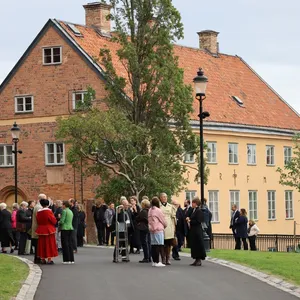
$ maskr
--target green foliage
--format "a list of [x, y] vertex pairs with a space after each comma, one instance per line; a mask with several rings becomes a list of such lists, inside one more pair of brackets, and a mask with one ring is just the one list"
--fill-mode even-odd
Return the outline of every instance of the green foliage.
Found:
[[[87, 175], [100, 175], [101, 185], [98, 190], [98, 195], [111, 199], [118, 198], [122, 195], [134, 194], [138, 196], [146, 194], [150, 196], [163, 191], [173, 195], [180, 191], [187, 183], [183, 176], [186, 169], [182, 164], [182, 160], [187, 147], [191, 151], [199, 153], [198, 140], [192, 132], [189, 122], [189, 116], [193, 109], [192, 87], [183, 82], [183, 71], [178, 65], [178, 59], [174, 56], [173, 42], [183, 37], [183, 27], [179, 13], [172, 4], [171, 0], [157, 0], [147, 1], [133, 0], [129, 1], [113, 0], [109, 3], [113, 8], [110, 18], [115, 22], [115, 29], [112, 41], [118, 44], [117, 56], [123, 67], [122, 72], [116, 70], [110, 49], [106, 48], [100, 49], [101, 64], [106, 73], [106, 82], [107, 96], [104, 100], [108, 110], [102, 111], [91, 107], [72, 116], [68, 119], [59, 119], [57, 137], [65, 140], [72, 145], [68, 155], [68, 160], [73, 163], [84, 157]], [[154, 16], [156, 22], [151, 22]], [[91, 93], [88, 99], [95, 95]]]
[[284, 168], [278, 168], [277, 170], [280, 174], [280, 179], [279, 183], [283, 185], [288, 186], [295, 188], [300, 192], [300, 134], [298, 134], [294, 136], [293, 141], [294, 141], [293, 154], [294, 154], [292, 158]]
[[81, 101], [76, 103], [76, 105], [75, 110], [80, 111], [86, 111], [90, 110], [92, 106], [92, 102], [95, 98], [95, 91], [91, 88], [93, 87], [88, 86], [87, 89], [87, 91], [82, 102]]

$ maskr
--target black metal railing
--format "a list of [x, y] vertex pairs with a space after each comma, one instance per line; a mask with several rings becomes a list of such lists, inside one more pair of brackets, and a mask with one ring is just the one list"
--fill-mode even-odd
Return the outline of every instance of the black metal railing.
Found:
[[[294, 251], [294, 246], [296, 243], [296, 247], [299, 248], [300, 240], [300, 235], [297, 235], [295, 240], [294, 235], [270, 234], [259, 234], [256, 241], [256, 245], [259, 251], [263, 251], [286, 252]], [[213, 238], [211, 244], [212, 249], [234, 249], [235, 245], [235, 241], [232, 234], [228, 234], [214, 233]]]

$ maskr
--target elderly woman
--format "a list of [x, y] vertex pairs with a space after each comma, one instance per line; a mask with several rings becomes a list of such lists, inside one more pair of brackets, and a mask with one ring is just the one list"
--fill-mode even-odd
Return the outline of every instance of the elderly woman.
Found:
[[201, 206], [201, 202], [199, 198], [195, 197], [192, 201], [192, 208], [193, 208], [192, 212], [190, 216], [186, 218], [188, 224], [190, 228], [190, 237], [191, 253], [191, 257], [196, 260], [190, 265], [192, 266], [201, 266], [201, 260], [205, 260], [206, 256], [206, 253], [204, 245], [202, 224], [204, 221], [204, 216], [202, 211], [200, 207]]
[[13, 206], [13, 210], [11, 216], [12, 232], [15, 245], [15, 246], [14, 250], [18, 250], [18, 248], [20, 237], [20, 233], [16, 230], [17, 222], [17, 213], [19, 209], [19, 207], [18, 203], [14, 203]]
[[11, 214], [7, 209], [6, 210], [7, 206], [5, 203], [0, 203], [0, 242], [1, 240], [2, 253], [7, 253], [6, 248], [10, 246], [10, 253], [12, 253], [15, 251], [13, 250], [14, 242], [12, 232], [11, 218]]
[[176, 230], [176, 208], [168, 202], [167, 195], [166, 193], [161, 193], [160, 195], [161, 207], [160, 207], [165, 216], [167, 222], [167, 226], [164, 231], [164, 251], [162, 254], [162, 260], [163, 264], [170, 265], [170, 256], [171, 248], [173, 244], [175, 238]]
[[160, 208], [160, 202], [158, 198], [154, 197], [151, 202], [152, 207], [149, 210], [148, 214], [149, 232], [150, 230], [151, 244], [152, 264], [153, 267], [165, 267], [165, 264], [159, 262], [159, 255], [164, 256], [164, 231], [167, 226], [167, 222], [165, 216]]
[[143, 260], [139, 261], [141, 263], [147, 263], [151, 262], [151, 246], [149, 229], [148, 224], [148, 213], [150, 206], [150, 201], [146, 199], [142, 200], [141, 205], [142, 208], [140, 212], [136, 217], [135, 219], [137, 228], [140, 234], [140, 239], [143, 251], [144, 256]]
[[30, 229], [31, 225], [31, 217], [27, 215], [28, 203], [24, 201], [20, 204], [20, 208], [17, 214], [17, 229], [20, 233], [20, 239], [18, 251], [18, 255], [25, 255], [26, 242], [27, 242], [28, 235], [27, 231]]
[[52, 211], [49, 207], [49, 200], [45, 199], [41, 199], [39, 204], [43, 207], [37, 213], [36, 218], [38, 226], [36, 232], [39, 237], [38, 240], [38, 257], [40, 257], [42, 264], [47, 264], [54, 265], [52, 258], [58, 256], [55, 236], [56, 232], [55, 226], [57, 222], [55, 217]]

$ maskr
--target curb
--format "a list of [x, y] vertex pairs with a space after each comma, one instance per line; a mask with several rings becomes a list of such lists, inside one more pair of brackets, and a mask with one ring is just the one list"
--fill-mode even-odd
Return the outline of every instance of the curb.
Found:
[[[274, 287], [290, 294], [298, 298], [300, 298], [300, 286], [297, 286], [283, 280], [282, 279], [256, 270], [239, 264], [224, 260], [215, 258], [207, 257], [206, 261], [213, 263], [230, 268], [255, 278]], [[186, 257], [190, 257], [190, 254], [185, 253], [181, 253], [180, 255]]]
[[17, 296], [12, 298], [14, 300], [33, 300], [37, 289], [41, 279], [42, 273], [42, 271], [40, 267], [29, 260], [21, 257], [16, 256], [12, 256], [22, 261], [28, 265], [29, 269], [29, 274], [27, 278], [21, 288]]

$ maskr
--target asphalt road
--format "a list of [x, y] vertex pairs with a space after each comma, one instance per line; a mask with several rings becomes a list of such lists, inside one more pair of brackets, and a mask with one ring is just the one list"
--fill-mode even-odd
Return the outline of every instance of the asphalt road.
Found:
[[297, 298], [246, 275], [228, 268], [207, 262], [203, 263], [202, 267], [190, 267], [191, 259], [184, 258], [179, 262], [172, 261], [172, 265], [164, 268], [154, 268], [149, 264], [139, 264], [140, 255], [130, 255], [131, 263], [112, 264], [112, 250], [100, 248], [79, 248], [79, 253], [75, 256], [75, 265], [61, 265], [61, 256], [55, 260], [55, 265], [40, 266], [44, 272], [34, 300], [91, 300], [95, 299], [108, 300], [192, 300], [200, 299], [207, 300], [251, 300], [255, 299], [262, 300], [296, 300]]

